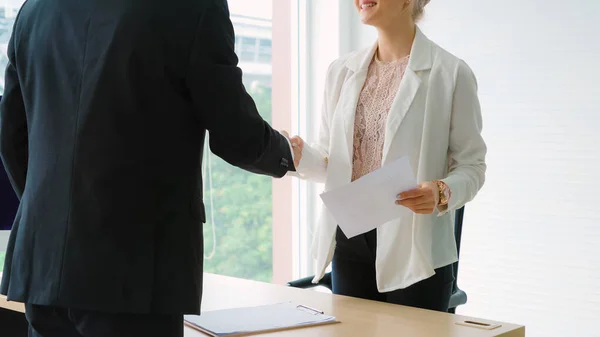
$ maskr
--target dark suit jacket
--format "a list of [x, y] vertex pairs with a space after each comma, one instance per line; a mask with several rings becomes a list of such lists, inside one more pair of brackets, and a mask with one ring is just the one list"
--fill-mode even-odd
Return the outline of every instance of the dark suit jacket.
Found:
[[[11, 229], [19, 202], [15, 195], [1, 161], [0, 162], [0, 230], [7, 230]], [[0, 100], [1, 102], [1, 95]]]
[[201, 160], [205, 132], [209, 131], [211, 151], [233, 165], [257, 173], [280, 177], [293, 167], [289, 143], [260, 117], [252, 100], [244, 89], [234, 50], [234, 35], [226, 0], [28, 0], [18, 15], [8, 49], [9, 63], [6, 72], [5, 92], [1, 104], [0, 145], [1, 155], [14, 188], [21, 201], [10, 240], [1, 291], [10, 299], [35, 304], [124, 313], [198, 313], [202, 288], [203, 254], [202, 224], [205, 219], [202, 201]]

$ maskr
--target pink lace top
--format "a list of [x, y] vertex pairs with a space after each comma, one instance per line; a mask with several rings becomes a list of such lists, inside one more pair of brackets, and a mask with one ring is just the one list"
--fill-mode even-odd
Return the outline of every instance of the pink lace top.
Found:
[[408, 57], [389, 63], [380, 62], [375, 56], [369, 67], [367, 77], [359, 98], [355, 115], [353, 157], [353, 166], [352, 181], [357, 179], [379, 168], [382, 160], [386, 121], [390, 108], [395, 97], [409, 61]]

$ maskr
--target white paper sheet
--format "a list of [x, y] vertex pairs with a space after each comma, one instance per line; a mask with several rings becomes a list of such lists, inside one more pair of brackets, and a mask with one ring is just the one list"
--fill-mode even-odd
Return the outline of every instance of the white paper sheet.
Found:
[[304, 327], [332, 323], [336, 323], [335, 317], [326, 315], [308, 307], [291, 303], [279, 303], [279, 304], [221, 310], [205, 312], [200, 316], [189, 315], [184, 317], [187, 323], [208, 334], [215, 337], [226, 336], [233, 336], [272, 331], [282, 329]]
[[350, 238], [365, 233], [382, 225], [389, 221], [402, 217], [411, 215], [411, 210], [395, 203], [398, 194], [415, 188], [418, 186], [413, 172], [408, 157], [402, 157], [359, 179], [345, 186], [320, 194], [323, 202], [346, 236]]

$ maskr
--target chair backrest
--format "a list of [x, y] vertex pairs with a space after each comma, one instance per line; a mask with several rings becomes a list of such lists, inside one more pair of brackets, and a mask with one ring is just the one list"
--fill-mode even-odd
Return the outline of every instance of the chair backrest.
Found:
[[[454, 231], [457, 251], [460, 258], [460, 252], [462, 233], [462, 228], [464, 216], [465, 208], [464, 206], [459, 209], [455, 211], [455, 216]], [[453, 264], [454, 281], [453, 288], [454, 293], [458, 288], [457, 284], [458, 276], [458, 271], [459, 263], [458, 261]]]

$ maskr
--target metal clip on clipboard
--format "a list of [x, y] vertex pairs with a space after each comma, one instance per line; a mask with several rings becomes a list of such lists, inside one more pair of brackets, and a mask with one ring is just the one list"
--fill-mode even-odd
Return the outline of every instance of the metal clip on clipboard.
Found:
[[297, 309], [302, 310], [315, 315], [321, 314], [322, 316], [324, 313], [324, 312], [320, 310], [312, 308], [308, 306], [302, 305], [297, 305]]

